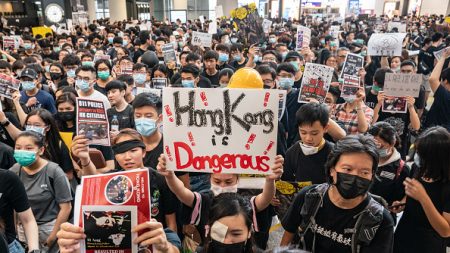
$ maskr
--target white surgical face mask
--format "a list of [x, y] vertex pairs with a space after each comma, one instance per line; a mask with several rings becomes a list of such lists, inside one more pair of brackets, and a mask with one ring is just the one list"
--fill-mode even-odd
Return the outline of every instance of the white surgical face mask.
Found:
[[319, 149], [318, 147], [309, 146], [304, 144], [300, 142], [300, 146], [304, 155], [309, 156], [307, 155], [312, 155], [318, 153]]
[[222, 193], [226, 193], [228, 192], [233, 193], [237, 193], [238, 188], [238, 184], [237, 184], [230, 186], [222, 187], [217, 185], [211, 184], [211, 191], [213, 192], [214, 196], [217, 196]]

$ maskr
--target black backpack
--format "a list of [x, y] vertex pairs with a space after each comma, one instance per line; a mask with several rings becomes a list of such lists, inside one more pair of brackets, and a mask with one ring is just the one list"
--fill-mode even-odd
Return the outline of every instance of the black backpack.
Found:
[[[386, 201], [381, 197], [368, 193], [369, 203], [359, 214], [355, 215], [356, 221], [354, 228], [345, 232], [352, 233], [352, 239], [351, 243], [352, 253], [359, 253], [361, 246], [370, 244], [383, 220], [383, 211], [387, 206]], [[306, 193], [304, 203], [301, 209], [300, 214], [302, 218], [302, 222], [298, 228], [300, 240], [303, 246], [303, 250], [306, 250], [305, 237], [306, 233], [316, 225], [315, 218], [316, 215], [323, 203], [323, 197], [326, 193], [330, 185], [326, 183], [320, 184], [312, 188]], [[314, 244], [311, 252], [314, 252]]]

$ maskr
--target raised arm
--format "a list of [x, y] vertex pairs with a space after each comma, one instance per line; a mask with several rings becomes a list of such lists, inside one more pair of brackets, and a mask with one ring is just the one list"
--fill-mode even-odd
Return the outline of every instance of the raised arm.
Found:
[[443, 69], [446, 58], [450, 56], [450, 48], [446, 48], [448, 49], [444, 50], [443, 54], [439, 60], [436, 64], [430, 76], [429, 80], [431, 88], [433, 92], [437, 92], [436, 91], [440, 85], [440, 79], [441, 73]]
[[272, 171], [271, 175], [266, 176], [265, 184], [263, 188], [263, 192], [256, 196], [255, 200], [255, 204], [257, 211], [261, 211], [268, 207], [270, 203], [275, 195], [275, 180], [280, 179], [280, 178], [283, 173], [283, 169], [284, 159], [281, 155], [277, 155], [274, 162], [273, 166], [271, 167]]
[[167, 184], [170, 189], [182, 203], [186, 205], [186, 206], [193, 207], [194, 200], [195, 196], [193, 192], [187, 188], [185, 186], [181, 180], [177, 178], [174, 172], [172, 171], [167, 169], [166, 164], [166, 159], [164, 154], [161, 154], [159, 158], [158, 159], [158, 163], [157, 168], [158, 172], [166, 178], [166, 180]]

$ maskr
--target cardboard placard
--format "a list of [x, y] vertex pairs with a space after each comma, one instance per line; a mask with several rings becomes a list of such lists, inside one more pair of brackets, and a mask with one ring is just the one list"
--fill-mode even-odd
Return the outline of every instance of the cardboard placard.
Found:
[[298, 100], [299, 103], [308, 103], [310, 99], [315, 99], [319, 101], [319, 103], [323, 103], [330, 86], [334, 70], [334, 68], [319, 64], [310, 63], [306, 63], [299, 95]]
[[89, 144], [99, 145], [106, 146], [110, 146], [109, 125], [105, 107], [104, 103], [102, 101], [80, 98], [82, 97], [77, 97], [77, 106], [76, 110], [77, 114], [76, 123], [77, 121], [76, 134], [79, 135], [84, 135], [90, 140]]
[[196, 46], [211, 47], [212, 45], [212, 34], [193, 31], [192, 34], [192, 39], [191, 44]]
[[393, 73], [386, 73], [383, 91], [387, 96], [404, 97], [408, 96], [415, 97], [419, 97], [421, 83], [422, 83], [422, 74], [415, 74]]
[[32, 27], [32, 33], [35, 38], [38, 35], [40, 35], [45, 38], [45, 35], [48, 33], [52, 33], [52, 29], [49, 27], [44, 26], [41, 26], [37, 27]]
[[162, 46], [162, 50], [164, 58], [164, 63], [167, 64], [172, 62], [176, 62], [177, 60], [175, 51], [174, 46], [172, 43], [167, 43]]
[[216, 21], [214, 19], [210, 24], [209, 22], [208, 29], [208, 33], [211, 34], [216, 34], [217, 32], [218, 26]]
[[163, 111], [164, 151], [167, 163], [167, 168], [173, 171], [214, 173], [253, 174], [272, 174], [270, 167], [274, 161], [276, 153], [279, 101], [278, 90], [232, 89], [172, 88], [163, 88]]
[[268, 33], [270, 32], [271, 24], [272, 26], [272, 21], [267, 19], [264, 19], [262, 23], [262, 25], [264, 33]]
[[311, 35], [311, 29], [308, 28], [303, 26], [298, 26], [297, 29], [297, 35], [296, 50], [299, 50], [303, 48], [304, 47], [309, 47]]
[[223, 9], [222, 5], [217, 5], [216, 7], [215, 5], [215, 10], [216, 18], [220, 18], [224, 16]]
[[401, 56], [403, 39], [404, 39], [407, 33], [375, 33], [371, 35], [368, 44], [368, 55], [373, 56]]
[[4, 74], [0, 74], [0, 95], [1, 97], [5, 97], [11, 99], [14, 92], [19, 91], [19, 87], [20, 81], [16, 79], [9, 75]]
[[356, 54], [348, 53], [345, 60], [341, 73], [340, 77], [343, 78], [350, 76], [358, 76], [358, 71], [363, 67], [364, 61], [364, 57]]

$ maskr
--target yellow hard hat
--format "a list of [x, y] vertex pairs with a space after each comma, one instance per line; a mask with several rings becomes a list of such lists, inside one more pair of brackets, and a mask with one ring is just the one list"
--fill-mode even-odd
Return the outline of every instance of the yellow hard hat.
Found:
[[246, 88], [259, 89], [263, 89], [263, 81], [260, 75], [255, 69], [247, 67], [245, 67], [236, 71], [232, 76], [227, 87], [228, 88]]

